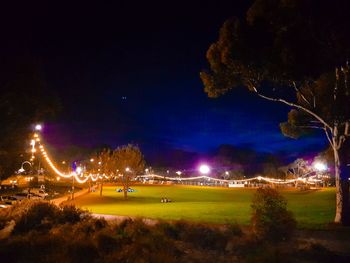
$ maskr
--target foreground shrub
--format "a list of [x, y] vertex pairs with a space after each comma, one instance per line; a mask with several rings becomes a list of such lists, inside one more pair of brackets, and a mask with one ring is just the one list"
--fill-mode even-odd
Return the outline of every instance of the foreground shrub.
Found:
[[22, 214], [17, 221], [14, 229], [14, 233], [18, 234], [19, 233], [27, 232], [33, 230], [42, 231], [46, 231], [50, 229], [56, 222], [59, 213], [59, 209], [56, 205], [46, 202], [39, 202], [29, 208], [27, 212]]
[[66, 205], [60, 207], [61, 212], [60, 210], [58, 221], [59, 219], [59, 223], [63, 224], [66, 223], [74, 224], [81, 221], [82, 219], [86, 219], [90, 217], [89, 213], [83, 210], [78, 208], [73, 205]]
[[232, 223], [227, 225], [226, 226], [225, 234], [230, 236], [231, 237], [239, 237], [243, 236], [243, 232], [240, 226], [236, 223]]
[[9, 222], [13, 219], [16, 223], [13, 232], [15, 234], [19, 234], [34, 230], [34, 231], [47, 232], [54, 226], [58, 224], [75, 224], [83, 220], [91, 218], [90, 214], [85, 211], [75, 207], [76, 206], [63, 206], [59, 207], [49, 202], [32, 200], [23, 200], [22, 202], [18, 203], [7, 209], [3, 209], [0, 214], [0, 229], [4, 227]]
[[15, 204], [8, 208], [0, 210], [0, 229], [2, 229], [9, 221], [13, 220], [17, 221], [17, 219], [23, 216], [30, 208], [38, 203], [42, 201], [32, 200], [27, 199], [29, 200], [22, 200], [22, 201]]
[[214, 250], [217, 249], [222, 250], [225, 248], [227, 241], [230, 237], [227, 233], [209, 225], [193, 223], [183, 221], [179, 221], [174, 223], [168, 223], [164, 222], [156, 226], [165, 235], [176, 240], [178, 240], [191, 243], [198, 248]]
[[254, 196], [251, 207], [252, 207], [252, 215], [251, 219], [253, 232], [258, 238], [262, 239], [266, 239], [274, 241], [278, 241], [285, 240], [291, 237], [296, 227], [296, 222], [291, 212], [287, 210], [287, 203], [283, 196], [281, 196], [277, 190], [270, 188], [258, 188]]
[[[60, 208], [44, 202], [36, 202], [29, 205], [27, 211], [17, 207], [11, 212], [7, 211], [7, 217], [14, 221], [13, 214], [21, 215], [17, 220], [17, 233], [13, 233], [7, 238], [0, 240], [0, 262], [65, 262], [104, 263], [115, 262], [144, 263], [149, 262], [158, 263], [176, 263], [199, 262], [203, 263], [220, 262], [224, 263], [233, 262], [330, 262], [334, 260], [338, 262], [350, 262], [345, 257], [339, 256], [326, 248], [315, 244], [301, 247], [299, 240], [293, 240], [288, 243], [284, 242], [278, 244], [258, 239], [242, 230], [237, 224], [218, 226], [185, 222], [161, 222], [155, 225], [146, 224], [141, 220], [126, 220], [119, 223], [89, 216], [83, 211], [73, 207]], [[275, 196], [266, 190], [253, 200], [264, 208], [268, 202], [266, 195], [276, 202], [285, 209], [285, 202], [279, 195]], [[271, 220], [285, 223], [278, 218], [274, 217], [267, 213]], [[262, 216], [261, 207], [257, 205], [258, 215]], [[280, 210], [274, 207], [276, 213], [281, 214]], [[279, 232], [272, 233], [285, 233], [278, 228]], [[274, 228], [269, 228], [270, 232]]]

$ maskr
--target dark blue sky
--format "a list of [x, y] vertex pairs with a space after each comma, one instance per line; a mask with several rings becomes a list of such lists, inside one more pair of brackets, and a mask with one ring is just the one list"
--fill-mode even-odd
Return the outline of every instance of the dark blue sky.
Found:
[[300, 153], [317, 151], [324, 148], [325, 142], [323, 135], [296, 140], [283, 137], [278, 128], [279, 122], [286, 120], [288, 108], [255, 97], [243, 89], [216, 100], [206, 98], [198, 73], [207, 66], [205, 54], [210, 44], [217, 39], [219, 30], [224, 21], [231, 16], [243, 16], [251, 1], [197, 1], [186, 2], [150, 1], [140, 4], [141, 1], [116, 1], [112, 5], [79, 3], [66, 5], [49, 3], [24, 7], [8, 20], [11, 37], [7, 39], [9, 52], [28, 54], [37, 60], [49, 87], [60, 96], [63, 108], [60, 118], [48, 126], [47, 139], [62, 146], [73, 144], [89, 146], [108, 144], [114, 146], [131, 142], [137, 143], [147, 151], [161, 151], [165, 148], [176, 148], [199, 152], [208, 152], [223, 144], [252, 148], [258, 151], [284, 154], [296, 156]]

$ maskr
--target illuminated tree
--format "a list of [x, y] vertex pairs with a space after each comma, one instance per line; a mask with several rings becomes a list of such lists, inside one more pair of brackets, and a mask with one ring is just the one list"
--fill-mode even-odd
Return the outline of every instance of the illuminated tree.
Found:
[[347, 59], [350, 53], [350, 38], [348, 30], [350, 19], [348, 15], [349, 3], [345, 0], [334, 1], [300, 0], [256, 0], [247, 12], [246, 20], [241, 21], [236, 18], [226, 21], [221, 29], [218, 41], [211, 45], [206, 55], [210, 65], [210, 71], [201, 71], [201, 78], [205, 87], [205, 91], [209, 97], [217, 97], [226, 93], [239, 86], [245, 86], [254, 94], [264, 99], [275, 102], [282, 103], [291, 107], [287, 122], [281, 123], [280, 127], [284, 135], [294, 138], [311, 133], [313, 129], [323, 130], [333, 152], [335, 163], [336, 195], [336, 212], [335, 223], [350, 224], [349, 185], [349, 171], [347, 166], [350, 149], [349, 139], [350, 131], [350, 89], [348, 81], [350, 69]]
[[303, 177], [311, 173], [312, 172], [312, 168], [304, 159], [300, 158], [299, 158], [295, 160], [295, 161], [288, 165], [288, 173], [292, 175], [293, 175], [294, 178]]
[[102, 196], [103, 188], [103, 184], [106, 177], [110, 177], [116, 174], [117, 166], [116, 160], [114, 157], [114, 153], [112, 150], [108, 149], [104, 149], [99, 153], [93, 158], [92, 157], [93, 162], [90, 163], [90, 170], [92, 173], [99, 174], [100, 178], [100, 196]]
[[144, 158], [139, 148], [134, 145], [130, 144], [128, 145], [119, 147], [113, 151], [113, 159], [114, 159], [119, 171], [121, 181], [123, 188], [124, 198], [127, 199], [128, 190], [130, 185], [133, 183], [133, 179], [138, 175], [144, 172], [145, 163]]

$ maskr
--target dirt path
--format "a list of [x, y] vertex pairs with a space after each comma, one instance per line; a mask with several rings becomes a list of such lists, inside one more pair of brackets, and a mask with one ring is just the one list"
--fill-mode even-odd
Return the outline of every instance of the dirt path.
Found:
[[308, 243], [315, 243], [319, 244], [328, 249], [338, 254], [346, 255], [350, 255], [350, 229], [338, 229], [334, 230], [298, 230], [296, 234], [297, 235], [297, 239], [303, 242]]

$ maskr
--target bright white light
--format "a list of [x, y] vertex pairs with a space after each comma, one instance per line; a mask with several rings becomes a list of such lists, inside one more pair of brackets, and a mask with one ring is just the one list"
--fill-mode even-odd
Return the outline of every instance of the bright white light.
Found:
[[36, 125], [35, 126], [35, 130], [37, 131], [41, 131], [42, 129], [42, 125], [38, 124]]
[[227, 171], [224, 172], [226, 173], [224, 174], [229, 175], [229, 172]]
[[92, 158], [91, 157], [90, 162], [94, 162], [94, 159]]
[[326, 171], [328, 169], [326, 164], [320, 162], [316, 162], [314, 165], [314, 168], [318, 171], [323, 172], [321, 171]]
[[130, 170], [129, 166], [128, 168], [127, 166], [125, 169], [126, 172], [129, 172]]
[[21, 167], [18, 171], [20, 173], [24, 172], [25, 171], [24, 168]]
[[204, 164], [200, 166], [199, 169], [200, 173], [204, 174], [208, 174], [210, 171], [210, 167], [207, 165]]
[[181, 175], [183, 173], [181, 171], [177, 171], [176, 174]]
[[80, 166], [76, 168], [76, 173], [79, 174], [82, 172], [82, 168]]

